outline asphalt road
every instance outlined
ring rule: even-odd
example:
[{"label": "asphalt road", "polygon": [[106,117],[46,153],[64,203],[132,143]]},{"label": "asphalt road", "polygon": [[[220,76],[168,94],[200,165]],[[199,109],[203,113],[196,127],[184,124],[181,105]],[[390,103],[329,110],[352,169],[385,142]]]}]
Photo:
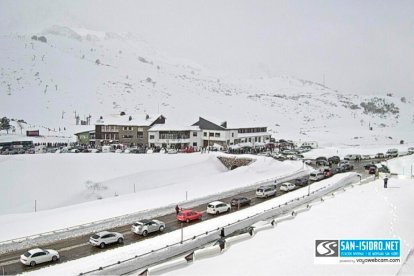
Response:
[{"label": "asphalt road", "polygon": [[[110,248],[114,248],[138,242],[144,239],[150,238],[162,234],[158,232],[152,233],[145,237],[132,233],[130,229],[131,225],[130,224],[106,230],[110,231],[117,232],[124,234],[124,244],[120,245],[118,244],[110,245],[102,249],[92,246],[88,243],[90,235],[86,235],[59,241],[54,243],[42,245],[42,248],[49,249],[53,249],[58,251],[60,255],[60,260],[56,263],[60,263],[100,253]],[[4,274],[11,275],[42,268],[51,264],[51,263],[40,264],[35,267],[29,267],[19,263],[20,255],[33,248],[29,248],[1,255],[0,256],[0,275],[4,270]],[[161,217],[153,218],[154,219],[158,219],[166,223],[166,227],[164,233],[180,229],[181,223],[176,220],[175,215],[175,209],[169,214]],[[264,199],[255,197],[255,189],[254,190],[240,194],[240,195],[251,199],[251,206],[258,204],[272,198]],[[206,213],[207,204],[203,204],[193,208],[195,210],[204,212],[201,221],[207,220],[215,217],[218,215],[211,215]],[[360,162],[353,162],[355,168],[354,171],[361,173],[365,173],[364,166],[372,161],[376,162],[376,160],[364,160]],[[201,222],[196,220],[187,224],[183,223],[183,227]],[[229,203],[233,197],[229,197],[227,198],[221,199],[221,201]],[[278,191],[276,195],[277,196],[283,195],[285,192]],[[232,208],[231,212],[238,212],[237,208]],[[245,206],[239,209],[248,208],[248,206]],[[218,216],[228,214],[225,213]],[[295,189],[301,188],[300,186]]]}]

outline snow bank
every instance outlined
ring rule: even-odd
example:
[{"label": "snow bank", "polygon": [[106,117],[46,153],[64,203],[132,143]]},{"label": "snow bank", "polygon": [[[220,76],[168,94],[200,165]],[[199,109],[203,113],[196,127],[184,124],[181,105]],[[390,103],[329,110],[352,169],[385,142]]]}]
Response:
[{"label": "snow bank", "polygon": [[[255,162],[248,166],[229,171],[218,161],[215,154],[193,154],[165,155],[161,154],[147,155],[107,154],[55,154],[12,156],[0,156],[0,173],[7,181],[0,187],[1,193],[9,195],[0,202],[2,213],[32,209],[36,198],[39,210],[54,206],[71,205],[64,207],[37,212],[0,215],[0,221],[0,240],[6,240],[50,231],[137,212],[141,210],[148,210],[185,201],[187,195],[189,200],[248,186],[259,181],[284,175],[294,172],[302,167],[301,162],[278,162],[271,158],[257,157]],[[102,185],[106,189],[93,192],[85,188],[88,181]],[[96,196],[105,197],[101,200],[96,200]],[[23,227],[29,223],[34,227]],[[62,172],[61,167],[67,168]]]},{"label": "snow bank", "polygon": [[[289,222],[278,224],[271,230],[263,231],[252,239],[234,245],[218,257],[195,262],[186,268],[170,272],[169,275],[274,275],[276,269],[278,274],[285,275],[331,275],[335,274],[346,275],[396,275],[402,265],[363,265],[359,264],[323,265],[314,264],[315,239],[401,239],[401,257],[403,261],[414,244],[414,224],[412,217],[414,186],[414,182],[410,180],[392,178],[389,182],[389,189],[383,189],[381,180],[353,188],[339,194],[330,200],[325,200],[322,204],[314,205],[309,212],[302,213]],[[401,271],[412,275],[414,271],[408,266]]]}]

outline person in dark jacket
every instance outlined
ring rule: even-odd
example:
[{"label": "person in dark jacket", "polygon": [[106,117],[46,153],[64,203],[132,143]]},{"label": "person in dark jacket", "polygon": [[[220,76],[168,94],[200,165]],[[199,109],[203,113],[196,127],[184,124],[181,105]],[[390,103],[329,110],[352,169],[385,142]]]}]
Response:
[{"label": "person in dark jacket", "polygon": [[180,209],[178,205],[177,204],[175,208],[176,212],[176,215],[178,215]]},{"label": "person in dark jacket", "polygon": [[384,188],[387,188],[388,180],[387,176],[385,176],[384,181]]}]

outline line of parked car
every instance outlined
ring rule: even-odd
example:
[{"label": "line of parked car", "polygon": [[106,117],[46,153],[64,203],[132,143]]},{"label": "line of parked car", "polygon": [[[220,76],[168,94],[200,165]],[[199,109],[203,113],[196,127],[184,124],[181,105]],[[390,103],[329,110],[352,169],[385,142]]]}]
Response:
[{"label": "line of parked car", "polygon": [[[36,248],[26,252],[20,256],[20,262],[25,265],[32,266],[47,262],[56,262],[61,258],[57,250]],[[92,245],[103,249],[107,246],[113,244],[124,244],[124,235],[118,232],[102,231],[92,235],[89,239],[89,243]],[[137,235],[146,236],[151,233],[164,231],[166,227],[165,223],[156,219],[144,219],[132,224],[131,231]],[[229,204],[219,201],[215,201],[208,204],[206,212],[209,214],[216,215],[227,212],[230,212],[231,208],[246,205],[250,205],[251,200],[245,197],[234,197]],[[188,209],[179,211],[176,217],[177,221],[189,223],[190,221],[202,219],[203,212]]]}]

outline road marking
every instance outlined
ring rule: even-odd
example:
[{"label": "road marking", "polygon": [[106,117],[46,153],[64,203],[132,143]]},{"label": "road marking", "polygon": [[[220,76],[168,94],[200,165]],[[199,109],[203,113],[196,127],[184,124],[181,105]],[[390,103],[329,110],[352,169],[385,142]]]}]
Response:
[{"label": "road marking", "polygon": [[14,260],[2,263],[0,263],[0,266],[5,266],[13,264],[18,263],[20,262],[20,258],[19,260]]},{"label": "road marking", "polygon": [[89,244],[89,242],[84,242],[86,243],[83,243],[67,247],[57,250],[60,251],[58,252],[71,250],[73,249],[84,246]]}]

